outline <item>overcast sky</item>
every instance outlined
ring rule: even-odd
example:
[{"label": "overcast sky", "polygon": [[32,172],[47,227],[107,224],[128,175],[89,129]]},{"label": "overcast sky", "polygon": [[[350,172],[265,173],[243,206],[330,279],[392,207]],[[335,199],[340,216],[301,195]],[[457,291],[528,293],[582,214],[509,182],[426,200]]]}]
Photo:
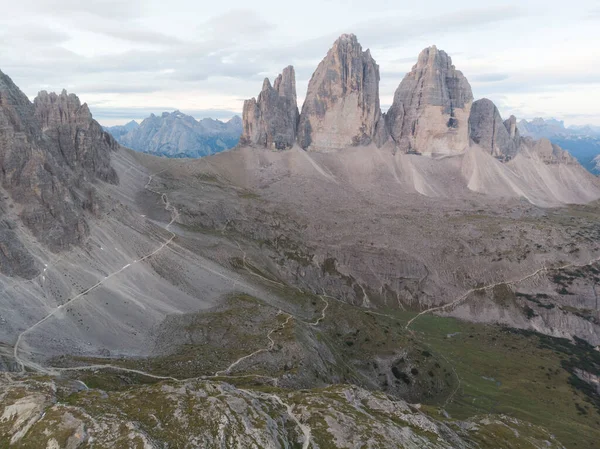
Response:
[{"label": "overcast sky", "polygon": [[384,112],[391,103],[394,91],[423,48],[435,44],[446,51],[471,83],[476,98],[488,97],[498,105],[504,117],[514,113],[518,118],[555,117],[564,119],[567,124],[600,124],[600,5],[598,0],[529,0],[525,1],[423,0],[407,2],[396,0],[306,0],[292,3],[279,0],[228,0],[223,2],[191,0],[4,0],[0,20],[0,67],[32,99],[39,90],[59,91],[64,87],[89,104],[95,118],[105,125],[119,124],[166,110],[179,109],[200,118],[209,116],[224,119],[241,112],[243,99],[258,95],[264,77],[274,78],[288,63],[296,67],[298,97],[301,105],[310,76],[337,36],[348,31],[356,34],[364,49],[369,47],[381,71],[381,102]]}]

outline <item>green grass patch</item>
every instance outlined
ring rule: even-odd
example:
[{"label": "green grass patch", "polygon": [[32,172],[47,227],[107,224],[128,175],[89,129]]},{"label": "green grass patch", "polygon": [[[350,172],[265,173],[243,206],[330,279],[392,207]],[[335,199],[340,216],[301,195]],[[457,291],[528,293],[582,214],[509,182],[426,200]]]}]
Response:
[{"label": "green grass patch", "polygon": [[497,326],[483,325],[463,322],[450,318],[425,315],[414,322],[413,327],[421,340],[439,354],[443,354],[454,367],[461,380],[461,385],[452,401],[446,408],[453,418],[466,419],[479,414],[506,414],[548,428],[567,447],[592,448],[600,438],[600,414],[596,412],[584,414],[580,410],[593,402],[585,391],[577,387],[575,378],[571,372],[575,366],[590,366],[585,363],[598,363],[596,359],[572,355],[584,350],[566,341],[528,332],[518,331]]}]

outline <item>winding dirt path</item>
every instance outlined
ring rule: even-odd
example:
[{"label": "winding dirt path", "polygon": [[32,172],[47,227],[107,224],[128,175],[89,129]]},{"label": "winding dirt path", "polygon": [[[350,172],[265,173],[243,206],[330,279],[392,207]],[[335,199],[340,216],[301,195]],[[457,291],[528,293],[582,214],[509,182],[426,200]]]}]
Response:
[{"label": "winding dirt path", "polygon": [[48,371],[36,364],[26,361],[19,356],[19,347],[24,336],[26,335],[51,318],[58,312],[67,307],[103,284],[108,280],[116,276],[129,268],[134,264],[139,263],[153,256],[162,250],[173,241],[176,235],[168,229],[177,219],[179,215],[177,209],[171,205],[166,194],[155,191],[149,187],[154,177],[165,170],[149,175],[149,179],[144,188],[161,196],[165,209],[171,213],[171,219],[165,228],[171,235],[169,239],[162,243],[158,248],[139,259],[135,259],[128,263],[118,270],[106,276],[95,284],[69,299],[64,303],[58,306],[41,319],[19,334],[13,349],[13,356],[21,372],[25,370],[26,365],[31,367],[37,370]]},{"label": "winding dirt path", "polygon": [[319,295],[319,297],[325,304],[325,305],[321,312],[321,315],[315,322],[311,323],[305,323],[310,325],[311,326],[318,326],[326,317],[326,311],[329,306],[329,303],[325,297],[325,295]]},{"label": "winding dirt path", "polygon": [[[285,329],[285,327],[293,317],[292,315],[288,314],[288,316],[284,323],[280,325],[269,331],[267,338],[269,341],[268,347],[257,350],[252,353],[239,358],[235,361],[227,368],[223,370],[216,372],[214,376],[217,377],[223,375],[229,375],[230,371],[241,362],[261,353],[265,352],[269,352],[275,347],[275,342],[271,336],[274,332]],[[279,311],[278,315],[284,312]]]},{"label": "winding dirt path", "polygon": [[503,281],[494,283],[480,287],[473,288],[469,290],[463,295],[457,299],[449,303],[427,309],[421,312],[407,322],[405,329],[409,329],[411,324],[422,315],[450,308],[455,306],[467,299],[472,293],[489,290],[501,285],[513,285],[518,284],[534,277],[544,272],[558,271],[570,268],[581,268],[589,266],[600,261],[600,256],[589,261],[588,263],[584,264],[569,263],[558,267],[543,267],[530,274],[518,279],[511,281]]},{"label": "winding dirt path", "polygon": [[286,408],[288,414],[300,429],[304,435],[304,439],[302,449],[308,449],[310,445],[312,434],[311,428],[307,425],[303,424],[293,411],[292,406],[283,401],[279,395],[273,394],[267,394],[266,396],[274,399],[277,403]]}]

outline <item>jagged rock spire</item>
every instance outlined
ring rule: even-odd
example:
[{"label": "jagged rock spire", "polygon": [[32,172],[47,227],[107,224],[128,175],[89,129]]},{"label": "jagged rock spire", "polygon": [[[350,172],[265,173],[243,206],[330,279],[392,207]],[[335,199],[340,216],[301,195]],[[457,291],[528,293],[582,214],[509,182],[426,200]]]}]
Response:
[{"label": "jagged rock spire", "polygon": [[239,143],[243,144],[261,146],[274,149],[285,149],[293,146],[296,139],[298,115],[294,67],[288,65],[275,80],[274,87],[266,77],[264,81],[261,92],[257,99],[253,98],[244,102],[243,111],[243,133]]},{"label": "jagged rock spire", "polygon": [[463,74],[454,67],[450,57],[443,51],[433,46],[423,50],[418,57],[418,62],[404,78],[395,93],[393,103],[386,115],[386,123],[391,136],[401,151],[434,152],[446,153],[465,150],[469,143],[468,120],[473,97],[471,87]]},{"label": "jagged rock spire", "polygon": [[339,149],[358,144],[369,144],[376,135],[377,124],[381,116],[379,100],[379,68],[368,50],[364,51],[354,34],[344,34],[337,39],[312,76],[300,117],[298,129],[298,141],[304,149]]},{"label": "jagged rock spire", "polygon": [[516,119],[514,116],[503,122],[498,109],[491,100],[484,98],[474,102],[472,106],[469,119],[470,137],[474,142],[494,156],[498,158],[509,159],[515,156],[519,148],[520,142],[520,137],[516,125]]}]

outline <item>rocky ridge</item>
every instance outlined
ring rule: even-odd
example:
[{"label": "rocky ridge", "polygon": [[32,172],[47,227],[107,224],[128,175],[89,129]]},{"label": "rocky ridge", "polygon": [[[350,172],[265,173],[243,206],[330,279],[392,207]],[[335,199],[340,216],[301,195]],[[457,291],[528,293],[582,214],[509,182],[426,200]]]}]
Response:
[{"label": "rocky ridge", "polygon": [[60,95],[40,92],[32,104],[9,77],[0,72],[0,182],[6,193],[3,214],[4,231],[13,236],[5,246],[6,263],[0,265],[0,270],[5,273],[17,272],[28,277],[37,272],[29,256],[15,257],[12,251],[17,251],[19,238],[10,231],[12,220],[20,219],[37,239],[56,251],[81,242],[89,232],[85,213],[99,214],[100,205],[96,198],[94,184],[98,180],[114,184],[118,182],[116,172],[110,164],[111,154],[119,145],[93,119],[86,104],[81,104],[77,97],[64,91]]},{"label": "rocky ridge", "polygon": [[596,165],[600,157],[600,128],[588,125],[584,126],[572,126],[566,127],[561,120],[536,118],[531,120],[520,120],[517,125],[522,135],[534,139],[548,138],[553,144],[559,145],[562,148],[568,150],[578,161],[583,166],[588,170],[596,175],[600,174],[600,165]]},{"label": "rocky ridge", "polygon": [[368,50],[364,51],[354,34],[344,34],[337,39],[317,68],[310,81],[301,114],[297,113],[294,68],[288,65],[272,86],[267,78],[257,99],[251,99],[244,102],[242,144],[279,150],[290,148],[297,142],[303,149],[313,151],[328,151],[373,144],[380,148],[387,144],[395,152],[425,154],[461,154],[473,143],[503,162],[514,158],[523,146],[529,154],[537,154],[546,163],[573,163],[572,159],[556,148],[550,149],[546,144],[522,139],[514,115],[503,122],[497,107],[488,98],[474,102],[471,88],[463,73],[456,69],[447,53],[433,46],[423,50],[411,71],[405,76],[395,93],[393,104],[385,115],[381,113],[379,101],[379,68]]},{"label": "rocky ridge", "polygon": [[[48,381],[34,378],[19,380],[14,385],[5,380],[0,381],[0,444],[23,447],[80,448],[92,443],[109,447],[143,447],[149,449],[163,447],[262,447],[266,448],[311,447],[351,448],[355,446],[447,449],[454,448],[465,449],[485,447],[478,444],[492,438],[496,446],[509,447],[526,439],[530,448],[563,449],[562,445],[546,430],[507,416],[479,416],[466,421],[445,421],[433,419],[415,406],[355,387],[347,386],[330,387],[322,391],[282,391],[266,392],[237,388],[227,383],[193,380],[178,383],[170,382],[136,387],[124,392],[81,389],[81,383]],[[58,399],[69,394],[67,403],[61,404]]]}]

